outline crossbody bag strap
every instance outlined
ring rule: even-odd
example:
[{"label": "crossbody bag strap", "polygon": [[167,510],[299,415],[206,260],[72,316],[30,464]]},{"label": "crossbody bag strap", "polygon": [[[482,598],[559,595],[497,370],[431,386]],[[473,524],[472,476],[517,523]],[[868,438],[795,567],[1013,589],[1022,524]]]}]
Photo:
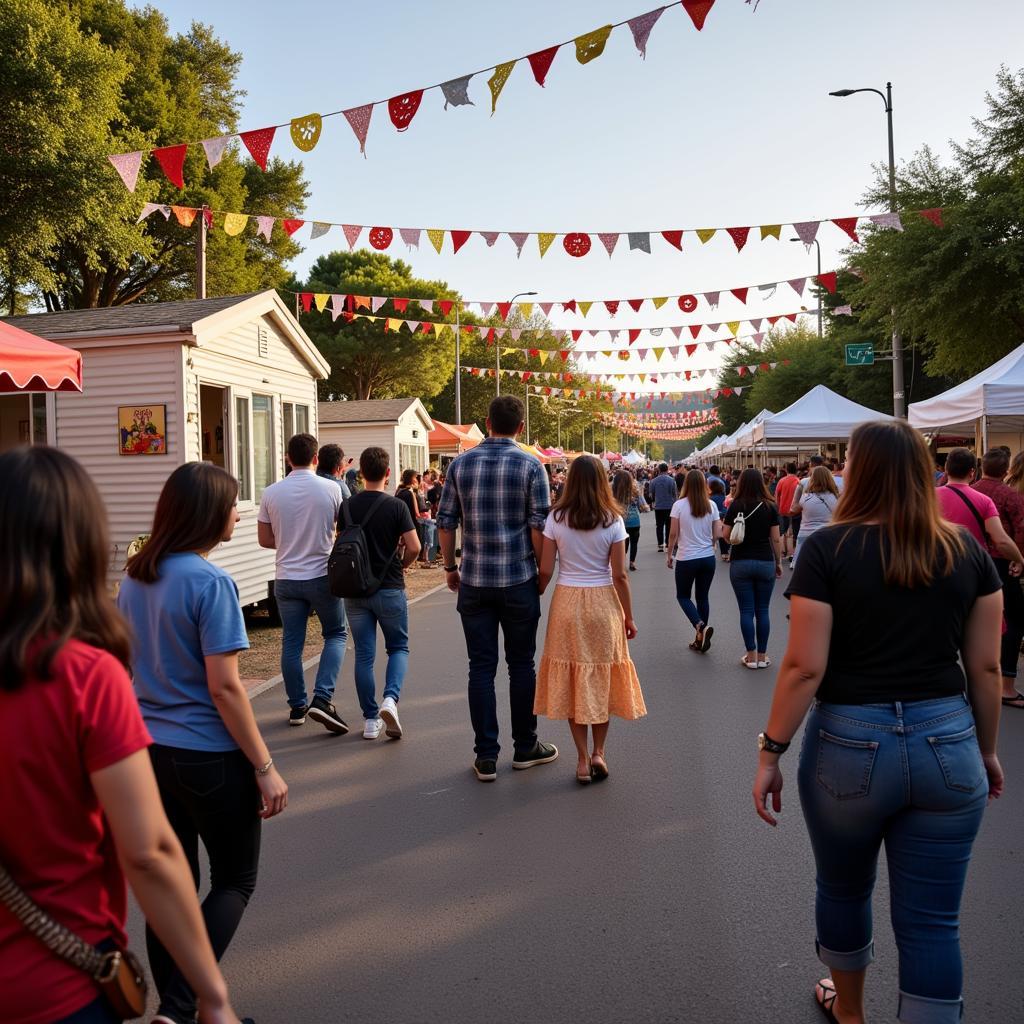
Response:
[{"label": "crossbody bag strap", "polygon": [[981,532],[983,540],[988,538],[986,525],[984,520],[974,505],[961,491],[954,487],[945,484],[943,489],[946,489],[957,495],[960,500],[968,507],[975,519]]}]

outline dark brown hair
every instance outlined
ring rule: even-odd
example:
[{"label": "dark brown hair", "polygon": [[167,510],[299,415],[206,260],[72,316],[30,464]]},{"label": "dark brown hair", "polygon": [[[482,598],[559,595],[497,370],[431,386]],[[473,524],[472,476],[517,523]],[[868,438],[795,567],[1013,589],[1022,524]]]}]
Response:
[{"label": "dark brown hair", "polygon": [[775,501],[765,484],[764,479],[760,471],[754,468],[747,468],[741,473],[738,482],[733,504],[743,506],[743,511],[749,512],[759,503],[774,504]]},{"label": "dark brown hair", "polygon": [[130,633],[107,591],[106,576],[111,555],[105,506],[93,481],[77,461],[53,448],[38,446],[15,449],[0,456],[0,620],[0,687],[15,690],[29,678],[50,679],[53,661],[68,640],[75,639],[107,651],[127,667],[130,655]]},{"label": "dark brown hair", "polygon": [[964,479],[973,471],[977,469],[977,459],[973,452],[965,448],[956,448],[948,453],[945,467],[947,476],[953,479]]},{"label": "dark brown hair", "polygon": [[982,460],[982,470],[985,476],[1002,479],[1006,477],[1010,463],[1010,455],[1000,447],[985,453]]},{"label": "dark brown hair", "polygon": [[924,439],[904,420],[888,420],[860,424],[851,435],[843,492],[833,520],[834,525],[876,524],[880,527],[883,572],[886,584],[907,588],[930,585],[937,575],[948,576],[966,549],[960,529],[942,518],[936,495],[931,457]]},{"label": "dark brown hair", "polygon": [[681,490],[682,497],[688,500],[691,515],[695,518],[699,519],[711,514],[711,505],[707,480],[701,470],[693,469],[686,473]]},{"label": "dark brown hair", "polygon": [[388,452],[380,447],[373,446],[363,450],[359,458],[360,470],[365,482],[374,483],[384,480],[390,465],[390,457]]},{"label": "dark brown hair", "polygon": [[635,486],[634,479],[629,472],[621,470],[615,473],[612,482],[612,490],[614,498],[622,510],[624,516],[635,496]]},{"label": "dark brown hair", "polygon": [[604,466],[595,456],[583,455],[576,458],[570,465],[563,490],[552,509],[556,522],[566,522],[570,529],[585,531],[611,526],[621,513],[618,505],[613,497]]},{"label": "dark brown hair", "polygon": [[318,446],[317,439],[308,433],[299,433],[290,438],[287,444],[287,453],[289,462],[293,468],[305,468],[311,465],[318,452]]},{"label": "dark brown hair", "polygon": [[159,561],[166,555],[181,552],[205,553],[211,550],[223,539],[227,523],[238,494],[238,483],[232,475],[220,467],[204,462],[189,462],[175,469],[164,484],[157,502],[150,538],[138,553],[129,559],[126,566],[128,576],[145,584],[157,581]]},{"label": "dark brown hair", "polygon": [[514,435],[525,417],[525,408],[522,400],[513,395],[500,395],[491,400],[488,411],[488,418],[492,432],[497,435],[510,436]]},{"label": "dark brown hair", "polygon": [[344,456],[344,450],[337,444],[329,443],[320,447],[318,454],[318,470],[322,475],[331,476],[341,467]]}]

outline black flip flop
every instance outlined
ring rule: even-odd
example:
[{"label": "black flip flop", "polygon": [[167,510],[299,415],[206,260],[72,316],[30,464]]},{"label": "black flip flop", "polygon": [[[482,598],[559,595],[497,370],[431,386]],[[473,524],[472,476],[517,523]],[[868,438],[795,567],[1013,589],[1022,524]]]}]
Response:
[{"label": "black flip flop", "polygon": [[[825,1015],[828,1020],[838,1024],[838,1020],[833,1011],[833,1007],[837,998],[837,994],[831,979],[824,979],[815,984],[815,1002]],[[820,988],[822,995],[818,996]]]},{"label": "black flip flop", "polygon": [[704,632],[703,637],[703,642],[700,648],[700,653],[705,654],[711,649],[711,640],[714,633],[714,627],[707,627]]},{"label": "black flip flop", "polygon": [[1024,709],[1024,694],[1017,691],[1013,697],[1002,697],[1002,706],[1020,709]]}]

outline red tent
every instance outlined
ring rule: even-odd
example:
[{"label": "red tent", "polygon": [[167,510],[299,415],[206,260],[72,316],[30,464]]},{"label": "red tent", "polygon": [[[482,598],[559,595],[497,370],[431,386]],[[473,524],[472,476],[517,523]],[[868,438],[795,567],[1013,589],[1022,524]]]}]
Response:
[{"label": "red tent", "polygon": [[0,393],[30,391],[82,391],[82,358],[80,352],[44,339],[0,321]]}]

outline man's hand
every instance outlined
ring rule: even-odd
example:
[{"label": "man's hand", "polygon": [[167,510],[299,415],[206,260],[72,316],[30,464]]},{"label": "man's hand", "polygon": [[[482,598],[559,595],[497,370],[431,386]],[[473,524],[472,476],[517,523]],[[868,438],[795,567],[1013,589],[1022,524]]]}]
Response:
[{"label": "man's hand", "polygon": [[449,590],[454,593],[458,593],[460,586],[460,573],[458,569],[456,569],[446,573],[446,584]]},{"label": "man's hand", "polygon": [[1018,562],[1011,562],[1009,568],[1009,573],[1011,577],[1020,577],[1024,568],[1024,563]]}]

